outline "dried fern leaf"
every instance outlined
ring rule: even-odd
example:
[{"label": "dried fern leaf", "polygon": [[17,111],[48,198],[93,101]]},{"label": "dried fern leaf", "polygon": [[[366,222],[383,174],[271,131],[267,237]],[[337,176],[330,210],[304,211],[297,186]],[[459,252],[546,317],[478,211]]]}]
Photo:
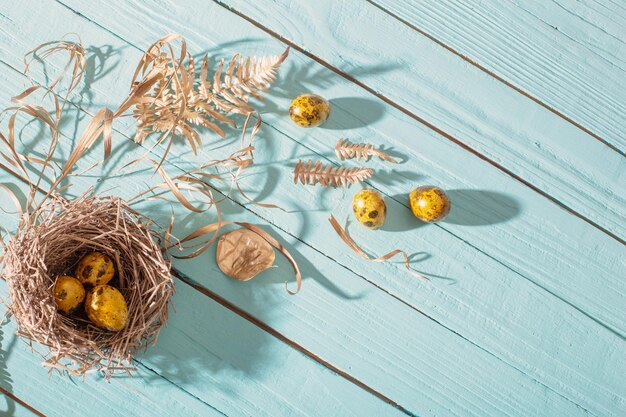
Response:
[{"label": "dried fern leaf", "polygon": [[[224,138],[225,133],[217,123],[224,123],[234,127],[235,123],[226,114],[235,113],[249,116],[257,112],[248,102],[251,96],[262,100],[262,94],[276,78],[276,71],[287,55],[289,48],[280,56],[242,58],[238,53],[227,63],[222,59],[213,75],[209,73],[208,55],[204,57],[199,65],[199,72],[195,60],[187,51],[185,40],[180,35],[170,34],[156,42],[147,50],[136,69],[130,95],[117,113],[134,106],[133,115],[137,122],[135,141],[140,144],[152,133],[161,133],[160,142],[170,137],[170,145],[175,134],[185,137],[195,153],[200,145],[197,127],[202,126]],[[173,44],[177,39],[180,43],[179,54]]]},{"label": "dried fern leaf", "polygon": [[[289,52],[289,47],[279,56],[256,57],[256,56],[244,58],[236,54],[230,61],[226,69],[223,74],[224,60],[222,59],[214,76],[211,90],[214,95],[220,95],[233,104],[240,106],[249,101],[250,95],[259,100],[263,100],[262,94],[276,78],[276,72],[278,68],[286,58]],[[202,87],[202,91],[209,91],[206,78],[201,79]],[[205,74],[208,72],[203,69],[201,73]]]},{"label": "dried fern leaf", "polygon": [[361,182],[371,177],[374,171],[369,168],[354,168],[338,167],[330,165],[324,166],[320,160],[314,163],[310,160],[307,162],[298,161],[294,171],[294,183],[299,183],[311,185],[320,184],[326,187],[347,187],[352,184]]},{"label": "dried fern leaf", "polygon": [[389,155],[370,144],[362,143],[353,143],[346,139],[339,139],[336,145],[335,150],[336,155],[339,160],[355,158],[358,160],[363,159],[367,162],[371,156],[375,156],[392,163],[398,163],[398,161],[391,157]]}]

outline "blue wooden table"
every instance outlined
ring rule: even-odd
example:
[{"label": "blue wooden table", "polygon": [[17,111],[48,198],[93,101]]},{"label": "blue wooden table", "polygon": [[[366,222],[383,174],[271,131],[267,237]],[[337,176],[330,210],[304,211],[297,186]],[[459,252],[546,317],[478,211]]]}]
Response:
[{"label": "blue wooden table", "polygon": [[[228,219],[251,222],[271,232],[295,255],[304,276],[303,291],[294,297],[284,291],[284,281],[292,279],[289,264],[277,258],[277,266],[247,283],[232,281],[219,272],[212,251],[189,261],[173,261],[177,274],[172,314],[156,345],[136,360],[137,376],[106,381],[94,374],[83,379],[47,373],[38,357],[15,334],[15,321],[6,319],[0,328],[1,416],[297,416],[626,416],[626,4],[621,0],[441,1],[348,0],[342,1],[234,0],[0,1],[0,107],[27,85],[22,70],[24,53],[39,44],[77,33],[88,51],[89,67],[84,86],[71,97],[74,120],[64,128],[66,151],[99,107],[116,107],[126,95],[133,70],[146,47],[166,33],[177,32],[186,37],[193,51],[220,58],[234,54],[279,54],[288,45],[293,48],[266,103],[260,105],[264,123],[258,137],[255,164],[240,181],[243,188],[259,201],[278,203],[291,213],[252,205],[235,193],[222,207]],[[336,235],[327,220],[331,212],[345,222],[354,190],[332,190],[294,185],[291,171],[298,158],[334,161],[333,146],[339,137],[378,144],[403,161],[398,167],[372,160],[377,175],[368,183],[387,197],[388,225],[375,233],[350,223],[349,232],[367,253],[379,255],[398,247],[412,254],[412,267],[432,278],[429,283],[409,275],[401,262],[372,263],[361,260]],[[130,197],[153,182],[153,169],[119,170],[147,150],[132,143],[133,120],[123,120],[116,126],[113,158],[95,172],[75,177],[67,195],[78,195],[93,186],[100,193]],[[426,225],[413,218],[407,206],[407,192],[426,183],[447,189],[454,208],[444,223]],[[331,99],[334,114],[322,128],[303,130],[290,121],[286,112],[292,97],[309,91]],[[181,143],[175,144],[166,161],[169,168],[184,170],[229,152],[224,147],[237,146],[237,134],[232,130],[225,141],[209,134],[199,156]],[[173,231],[179,236],[215,218],[192,216],[168,202],[154,201],[142,210],[165,225],[173,206],[180,220]],[[3,228],[14,231],[17,216],[3,211],[0,218]],[[101,151],[93,151],[78,163],[86,168],[99,160]],[[22,137],[36,137],[40,128],[33,124],[23,127]],[[18,186],[10,175],[1,173],[0,182]],[[7,284],[0,280],[0,296],[7,296]]]}]

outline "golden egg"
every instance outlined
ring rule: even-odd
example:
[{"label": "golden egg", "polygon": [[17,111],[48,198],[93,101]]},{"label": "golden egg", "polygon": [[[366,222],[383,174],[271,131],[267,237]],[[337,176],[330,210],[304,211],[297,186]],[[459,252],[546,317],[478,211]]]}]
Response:
[{"label": "golden egg", "polygon": [[361,224],[370,229],[377,229],[384,225],[386,217],[386,205],[383,196],[377,191],[369,189],[365,189],[356,193],[353,199],[353,212],[356,218]]},{"label": "golden egg", "polygon": [[128,319],[128,310],[125,298],[116,288],[108,285],[99,285],[88,291],[85,303],[85,310],[89,319],[98,327],[113,331],[117,331],[121,330],[126,326]]},{"label": "golden egg", "polygon": [[93,252],[86,255],[80,260],[76,270],[76,277],[85,285],[93,286],[106,284],[115,276],[115,267],[113,261],[105,254],[98,252]]},{"label": "golden egg", "polygon": [[77,279],[73,277],[64,275],[58,277],[55,283],[53,291],[57,308],[62,312],[67,314],[71,313],[79,307],[85,298],[85,290],[81,282]]},{"label": "golden egg", "polygon": [[319,95],[311,94],[304,94],[296,97],[292,102],[289,109],[289,114],[292,120],[301,127],[314,127],[323,124],[328,118],[331,112],[331,106],[329,102]]},{"label": "golden egg", "polygon": [[442,220],[448,213],[450,211],[451,205],[449,198],[443,190],[434,186],[424,186],[414,189],[409,196],[409,201],[412,212],[417,218],[425,222],[436,222]]}]

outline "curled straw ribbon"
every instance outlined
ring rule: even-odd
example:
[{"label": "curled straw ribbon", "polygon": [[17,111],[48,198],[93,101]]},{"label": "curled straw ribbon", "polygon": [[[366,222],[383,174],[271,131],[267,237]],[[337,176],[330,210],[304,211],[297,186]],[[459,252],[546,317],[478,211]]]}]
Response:
[{"label": "curled straw ribbon", "polygon": [[376,258],[372,258],[359,247],[356,243],[339,224],[335,217],[331,214],[329,218],[329,221],[336,232],[349,247],[362,258],[369,261],[378,262],[383,262],[399,254],[403,256],[404,260],[404,264],[409,273],[416,277],[427,280],[431,280],[424,275],[412,270],[409,265],[409,259],[407,253],[399,249],[396,249],[386,254]]},{"label": "curled straw ribbon", "polygon": [[[292,266],[296,280],[296,290],[292,291],[287,286],[287,281],[285,284],[287,292],[292,295],[296,294],[301,290],[302,284],[302,276],[296,261],[284,246],[273,237],[258,226],[245,222],[239,222],[218,221],[218,222],[209,224],[194,231],[176,243],[164,248],[167,250],[175,246],[185,249],[181,244],[208,234],[214,233],[209,241],[199,244],[200,248],[188,255],[177,256],[173,255],[174,257],[183,259],[188,258],[195,257],[209,248],[219,236],[219,232],[222,227],[230,224],[234,224],[245,228],[257,234],[269,244],[282,254]],[[168,237],[172,226],[171,222],[168,231]]]}]

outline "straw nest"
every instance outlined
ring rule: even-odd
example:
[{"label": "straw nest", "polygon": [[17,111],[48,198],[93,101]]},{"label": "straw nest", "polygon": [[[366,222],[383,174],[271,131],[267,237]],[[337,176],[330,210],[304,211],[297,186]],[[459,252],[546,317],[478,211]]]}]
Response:
[{"label": "straw nest", "polygon": [[[22,215],[18,229],[4,247],[3,275],[8,284],[10,300],[9,309],[17,322],[20,336],[49,348],[43,353],[34,344],[30,345],[44,357],[44,366],[78,375],[99,371],[108,376],[121,372],[129,372],[132,368],[131,358],[149,344],[155,342],[161,327],[167,320],[168,302],[174,291],[169,262],[164,259],[159,240],[150,220],[132,209],[121,199],[113,197],[85,197],[71,201],[57,197],[50,199],[32,212]],[[128,304],[129,320],[125,328],[117,333],[95,327],[85,316],[65,316],[57,311],[52,290],[56,276],[73,271],[81,256],[90,251],[98,251],[109,255],[116,265],[117,273],[113,283],[124,296]]]}]

